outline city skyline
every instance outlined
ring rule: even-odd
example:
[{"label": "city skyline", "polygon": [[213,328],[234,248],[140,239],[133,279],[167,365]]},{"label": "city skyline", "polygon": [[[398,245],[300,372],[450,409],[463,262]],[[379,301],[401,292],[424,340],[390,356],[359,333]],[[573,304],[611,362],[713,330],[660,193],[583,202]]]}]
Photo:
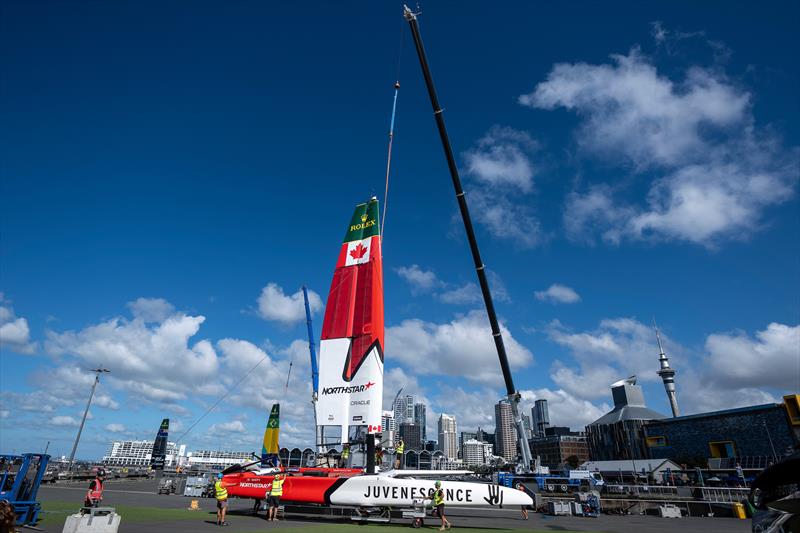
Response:
[{"label": "city skyline", "polygon": [[[150,438],[160,419],[171,418],[171,434],[201,448],[258,449],[271,404],[281,402],[281,443],[293,447],[314,442],[310,361],[301,286],[308,286],[313,329],[319,337],[338,252],[354,206],[376,195],[388,214],[382,227],[384,320],[384,410],[400,389],[426,406],[424,430],[431,437],[443,412],[455,416],[460,429],[495,428],[494,406],[506,396],[503,377],[419,66],[398,6],[367,4],[345,31],[329,22],[341,16],[341,6],[243,3],[175,2],[159,7],[127,2],[48,5],[12,0],[3,3],[0,66],[0,159],[2,163],[0,229],[0,450],[70,452],[94,377],[87,369],[104,367],[76,458],[100,457],[111,438]],[[552,425],[581,429],[612,409],[608,385],[635,374],[651,409],[667,416],[672,377],[681,415],[772,403],[800,387],[798,192],[800,140],[799,74],[794,53],[798,5],[779,2],[773,10],[747,3],[728,9],[694,3],[583,5],[576,24],[574,7],[561,4],[427,5],[419,19],[468,201],[523,413],[546,398]],[[384,198],[389,120],[396,81],[400,82],[388,200]],[[659,340],[675,374],[661,372]]]}]

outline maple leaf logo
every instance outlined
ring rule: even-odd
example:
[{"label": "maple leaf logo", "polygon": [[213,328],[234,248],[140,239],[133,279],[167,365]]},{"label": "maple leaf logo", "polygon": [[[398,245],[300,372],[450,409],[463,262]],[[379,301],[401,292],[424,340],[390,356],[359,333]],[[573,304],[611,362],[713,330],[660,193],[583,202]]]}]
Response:
[{"label": "maple leaf logo", "polygon": [[355,260],[363,258],[367,252],[369,248],[365,247],[360,243],[350,251],[350,256]]}]

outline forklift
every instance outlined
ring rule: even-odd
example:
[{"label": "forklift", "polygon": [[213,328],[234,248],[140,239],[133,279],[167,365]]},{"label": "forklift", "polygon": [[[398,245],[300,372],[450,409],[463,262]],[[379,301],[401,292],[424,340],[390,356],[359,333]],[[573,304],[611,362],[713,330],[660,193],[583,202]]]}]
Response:
[{"label": "forklift", "polygon": [[35,499],[51,455],[30,453],[21,455],[0,455],[0,500],[7,500],[13,507],[17,516],[16,526],[33,525],[38,521],[41,510],[41,504]]}]

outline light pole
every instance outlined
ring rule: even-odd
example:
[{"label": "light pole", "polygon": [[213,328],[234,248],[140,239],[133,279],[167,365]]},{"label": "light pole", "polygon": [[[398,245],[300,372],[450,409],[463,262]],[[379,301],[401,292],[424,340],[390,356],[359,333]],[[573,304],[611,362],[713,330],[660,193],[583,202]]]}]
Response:
[{"label": "light pole", "polygon": [[93,397],[96,387],[99,381],[99,377],[101,373],[109,373],[110,370],[101,367],[94,369],[90,369],[95,373],[95,377],[87,405],[81,421],[77,435],[70,454],[68,471],[71,472],[73,464],[74,458],[81,435],[85,422]]}]

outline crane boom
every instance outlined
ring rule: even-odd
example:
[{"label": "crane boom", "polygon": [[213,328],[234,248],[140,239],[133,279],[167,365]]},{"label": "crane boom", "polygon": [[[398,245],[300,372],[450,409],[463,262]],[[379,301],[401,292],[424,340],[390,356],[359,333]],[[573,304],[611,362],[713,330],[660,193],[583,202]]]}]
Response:
[{"label": "crane boom", "polygon": [[531,454],[519,406],[520,396],[514,385],[506,352],[486,274],[485,266],[481,258],[466,199],[444,121],[443,110],[440,106],[422,41],[416,13],[404,5],[404,16],[409,24],[433,111],[462,219],[464,225],[491,328],[507,391],[507,398],[511,406],[517,432],[522,462],[522,470],[529,472],[531,465]]}]

